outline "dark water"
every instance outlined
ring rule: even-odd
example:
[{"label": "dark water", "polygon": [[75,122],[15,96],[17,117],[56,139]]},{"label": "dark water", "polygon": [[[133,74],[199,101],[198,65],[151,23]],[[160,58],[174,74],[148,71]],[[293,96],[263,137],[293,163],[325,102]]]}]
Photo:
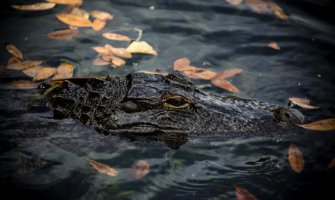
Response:
[{"label": "dark water", "polygon": [[[17,90],[7,87],[7,83],[14,80],[28,79],[23,73],[8,71],[1,75],[0,106],[0,182],[2,195],[9,194],[13,197],[30,197],[37,199],[237,199],[234,192],[236,184],[245,188],[259,199],[323,199],[335,189],[334,170],[327,170],[327,166],[335,155],[335,131],[325,132],[305,131],[291,132],[279,138],[224,139],[205,143],[194,140],[174,150],[157,143],[145,143],[96,134],[93,128],[85,126],[74,120],[53,120],[51,111],[34,100],[34,90]],[[62,11],[63,5],[52,10],[39,12],[23,12],[10,9],[6,1],[2,1],[0,16],[0,38],[2,44],[11,43],[20,48],[27,59],[41,59],[53,65],[64,58],[76,66],[74,77],[81,77],[123,74],[139,70],[163,70],[171,72],[173,60],[187,56],[193,65],[218,71],[236,67],[244,69],[243,74],[230,79],[241,91],[237,96],[261,100],[284,105],[288,103],[288,98],[293,96],[306,97],[322,108],[311,111],[302,110],[310,121],[335,117],[335,72],[334,68],[335,30],[331,16],[335,9],[333,2],[325,0],[275,0],[290,15],[287,22],[270,15],[255,14],[243,5],[234,7],[221,0],[209,1],[129,1],[86,0],[82,8],[89,10],[97,9],[111,12],[115,16],[104,31],[116,31],[136,38],[137,34],[133,28],[143,29],[143,40],[147,41],[159,52],[158,56],[137,56],[121,68],[98,67],[91,64],[97,54],[90,47],[110,43],[118,47],[125,44],[102,39],[101,34],[84,27],[79,37],[70,41],[55,41],[47,38],[48,32],[67,27],[55,19],[54,15]],[[295,143],[305,156],[305,169],[298,175],[290,168],[287,157],[287,151],[290,143]],[[128,171],[136,160],[147,160],[150,166],[150,174],[139,180],[135,180]],[[97,173],[87,162],[87,157],[109,165],[119,171],[119,176],[112,177]],[[10,56],[2,47],[0,53],[0,63],[5,66]],[[266,46],[269,41],[275,41],[282,47],[281,51],[272,50]],[[204,89],[211,93],[230,95],[225,91],[213,87]],[[34,2],[30,1],[10,1],[11,3]],[[193,81],[197,84],[206,84],[206,81]]]}]

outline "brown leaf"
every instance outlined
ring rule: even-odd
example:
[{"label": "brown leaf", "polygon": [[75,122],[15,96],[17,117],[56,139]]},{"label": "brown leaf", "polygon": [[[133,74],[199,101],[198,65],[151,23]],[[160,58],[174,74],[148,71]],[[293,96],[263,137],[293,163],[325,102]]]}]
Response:
[{"label": "brown leaf", "polygon": [[31,77],[33,77],[33,81],[37,81],[46,79],[52,76],[56,73],[56,69],[55,68],[47,67],[36,66],[31,68],[30,68],[23,71],[25,74]]},{"label": "brown leaf", "polygon": [[43,2],[39,3],[23,5],[12,5],[12,8],[19,10],[32,11],[37,11],[46,10],[54,8],[56,4],[54,3]]},{"label": "brown leaf", "polygon": [[52,2],[58,4],[82,4],[83,1],[81,0],[47,0],[48,2]]},{"label": "brown leaf", "polygon": [[267,46],[273,49],[277,50],[281,50],[280,45],[279,47],[278,43],[274,42],[270,42],[270,44],[269,42]]},{"label": "brown leaf", "polygon": [[191,66],[187,66],[182,72],[190,78],[195,79],[209,80],[213,78],[217,75],[217,73],[210,70],[199,68],[198,68]]},{"label": "brown leaf", "polygon": [[7,66],[7,69],[16,70],[25,70],[25,69],[40,65],[40,64],[44,62],[42,61],[36,61],[26,60],[28,61],[24,61],[16,63],[11,64]]},{"label": "brown leaf", "polygon": [[232,5],[238,5],[242,3],[244,1],[242,0],[227,0],[225,1]]},{"label": "brown leaf", "polygon": [[290,101],[294,104],[300,107],[308,109],[316,109],[320,108],[316,106],[310,104],[310,100],[296,97],[292,97],[288,99],[290,100],[288,101]]},{"label": "brown leaf", "polygon": [[257,198],[247,190],[240,186],[235,186],[235,192],[237,200],[257,200]]},{"label": "brown leaf", "polygon": [[109,20],[112,20],[113,19],[113,15],[110,14],[110,13],[103,11],[98,10],[94,10],[89,13],[95,18],[103,21]]},{"label": "brown leaf", "polygon": [[108,44],[107,45],[106,43],[105,48],[108,48],[110,51],[110,53],[116,56],[123,58],[132,58],[131,52],[130,54],[125,48],[116,48]]},{"label": "brown leaf", "polygon": [[228,80],[220,78],[212,78],[211,80],[212,84],[218,87],[233,93],[237,93],[241,91],[240,90],[230,82]]},{"label": "brown leaf", "polygon": [[11,86],[12,86],[17,89],[33,89],[37,88],[37,86],[38,84],[29,80],[19,80],[17,81],[13,81],[11,82]]},{"label": "brown leaf", "polygon": [[94,31],[99,31],[103,29],[106,25],[106,21],[105,20],[95,19],[92,24],[92,27]]},{"label": "brown leaf", "polygon": [[71,40],[71,39],[79,34],[79,30],[77,29],[63,29],[65,30],[61,30],[53,32],[52,32],[48,34],[48,38],[52,39],[61,40]]},{"label": "brown leaf", "polygon": [[226,70],[225,70],[221,72],[217,73],[217,75],[213,78],[224,79],[240,74],[241,73],[242,73],[243,70],[238,68],[234,68]]},{"label": "brown leaf", "polygon": [[175,61],[173,65],[174,70],[179,71],[184,71],[185,69],[186,68],[190,66],[191,61],[186,57],[182,58],[180,58]]},{"label": "brown leaf", "polygon": [[113,168],[107,165],[96,161],[92,159],[88,159],[89,164],[100,173],[105,174],[109,176],[112,176],[113,177],[118,175],[118,171],[117,171]]},{"label": "brown leaf", "polygon": [[73,77],[74,67],[71,63],[65,62],[63,62],[57,67],[55,76],[51,78],[53,79],[51,80],[63,79],[67,79]]},{"label": "brown leaf", "polygon": [[295,144],[291,144],[288,150],[288,160],[291,167],[293,171],[295,171],[297,173],[301,173],[303,171],[305,162],[303,154]]},{"label": "brown leaf", "polygon": [[74,7],[71,11],[70,15],[71,14],[75,15],[79,15],[86,19],[89,19],[89,15],[90,15],[87,11],[78,7]]},{"label": "brown leaf", "polygon": [[269,7],[275,15],[279,18],[283,20],[288,20],[288,17],[280,6],[274,2],[270,1],[268,1],[268,5]]},{"label": "brown leaf", "polygon": [[127,48],[127,51],[130,53],[139,53],[146,54],[157,55],[157,53],[147,42],[143,41],[136,41],[132,42]]},{"label": "brown leaf", "polygon": [[145,176],[150,172],[150,166],[148,162],[149,161],[143,160],[139,160],[137,161],[132,165],[131,170],[131,174],[132,174],[134,178],[138,180],[143,178]]},{"label": "brown leaf", "polygon": [[118,57],[111,55],[102,55],[101,57],[102,59],[111,63],[112,67],[120,67],[126,64],[126,61]]},{"label": "brown leaf", "polygon": [[325,119],[313,122],[306,124],[301,124],[297,126],[299,126],[306,129],[320,131],[326,131],[335,130],[335,118],[331,118],[329,119]]},{"label": "brown leaf", "polygon": [[334,157],[328,165],[327,168],[329,170],[335,168],[335,158]]},{"label": "brown leaf", "polygon": [[22,62],[23,61],[19,58],[14,56],[8,60],[8,65],[9,65]]},{"label": "brown leaf", "polygon": [[127,36],[121,34],[113,33],[103,33],[102,36],[107,39],[121,41],[130,41],[131,39]]},{"label": "brown leaf", "polygon": [[90,20],[85,18],[81,15],[77,14],[67,14],[61,13],[56,15],[57,19],[66,24],[71,26],[84,27],[88,27],[92,26],[92,24]]},{"label": "brown leaf", "polygon": [[109,62],[111,61],[107,61],[103,60],[99,55],[93,62],[93,64],[99,66],[104,66],[112,64]]},{"label": "brown leaf", "polygon": [[260,14],[271,14],[272,12],[272,11],[269,7],[267,1],[263,0],[245,0],[246,5],[253,11]]},{"label": "brown leaf", "polygon": [[21,59],[21,60],[23,59],[23,55],[22,53],[18,48],[11,44],[7,44],[6,46],[6,50],[15,57]]}]

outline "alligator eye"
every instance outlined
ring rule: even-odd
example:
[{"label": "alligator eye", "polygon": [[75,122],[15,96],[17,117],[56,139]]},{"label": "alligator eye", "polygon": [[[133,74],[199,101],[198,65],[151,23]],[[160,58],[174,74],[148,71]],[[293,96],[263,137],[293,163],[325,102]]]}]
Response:
[{"label": "alligator eye", "polygon": [[175,108],[173,109],[183,108],[187,107],[191,105],[191,101],[182,96],[178,95],[174,95],[174,94],[167,93],[165,97],[162,101],[164,106],[168,108]]}]

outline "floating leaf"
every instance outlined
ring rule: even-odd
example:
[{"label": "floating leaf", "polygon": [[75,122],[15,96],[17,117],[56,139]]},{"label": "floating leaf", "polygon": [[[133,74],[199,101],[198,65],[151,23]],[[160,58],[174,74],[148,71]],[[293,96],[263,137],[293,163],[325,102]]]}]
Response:
[{"label": "floating leaf", "polygon": [[157,55],[157,53],[147,42],[143,41],[135,41],[133,42],[128,46],[127,51],[130,53],[139,53],[146,54]]},{"label": "floating leaf", "polygon": [[11,44],[7,44],[6,46],[6,50],[15,57],[21,59],[21,60],[23,59],[23,55],[22,53],[18,48]]},{"label": "floating leaf", "polygon": [[131,169],[131,173],[136,180],[141,179],[148,174],[150,170],[150,166],[148,162],[149,161],[143,160],[139,160],[137,161],[132,165]]},{"label": "floating leaf", "polygon": [[110,51],[110,53],[116,56],[124,58],[132,58],[131,52],[130,54],[125,48],[116,48],[110,45],[106,44],[105,47],[106,49],[107,47]]},{"label": "floating leaf", "polygon": [[118,171],[117,171],[113,168],[107,165],[96,161],[92,159],[88,159],[89,164],[100,173],[105,174],[109,176],[112,176],[113,177],[118,175]]},{"label": "floating leaf", "polygon": [[57,19],[64,23],[68,25],[80,27],[88,27],[92,26],[92,24],[90,20],[85,18],[81,15],[77,14],[67,14],[61,13],[56,15]]},{"label": "floating leaf", "polygon": [[86,19],[89,19],[89,15],[90,15],[87,11],[78,7],[74,7],[71,11],[71,13],[69,14],[75,15],[79,15]]},{"label": "floating leaf", "polygon": [[12,65],[13,64],[22,62],[23,61],[19,58],[14,56],[8,60],[8,65]]},{"label": "floating leaf", "polygon": [[247,190],[240,186],[235,186],[235,192],[237,200],[257,200],[257,198]]},{"label": "floating leaf", "polygon": [[131,39],[127,36],[121,34],[113,33],[103,33],[103,37],[107,39],[121,41],[130,41]]},{"label": "floating leaf", "polygon": [[52,2],[58,4],[82,4],[83,1],[81,0],[47,0],[48,2]]},{"label": "floating leaf", "polygon": [[187,57],[183,57],[185,58],[180,58],[175,61],[173,65],[174,70],[179,71],[184,71],[185,69],[186,68],[190,66],[191,62]]},{"label": "floating leaf", "polygon": [[280,45],[279,47],[278,43],[274,42],[270,42],[270,44],[269,42],[267,46],[273,49],[277,50],[281,50]]},{"label": "floating leaf", "polygon": [[329,170],[335,168],[335,158],[334,157],[328,165],[327,168]]},{"label": "floating leaf", "polygon": [[113,67],[120,67],[126,64],[126,61],[116,56],[110,55],[102,55],[101,58],[106,61],[110,62]]},{"label": "floating leaf", "polygon": [[36,66],[25,70],[22,72],[31,77],[33,77],[33,81],[37,81],[46,79],[56,74],[56,70],[55,68],[47,67]]},{"label": "floating leaf", "polygon": [[242,3],[244,1],[242,0],[227,0],[225,1],[232,5],[238,5]]},{"label": "floating leaf", "polygon": [[217,73],[217,76],[216,74],[215,78],[220,79],[225,79],[239,74],[242,73],[243,70],[238,68],[233,68],[231,69],[225,70],[221,72]]},{"label": "floating leaf", "polygon": [[113,19],[113,15],[112,15],[109,13],[104,11],[94,10],[89,13],[95,18],[103,21],[109,20],[112,20]]},{"label": "floating leaf", "polygon": [[269,7],[267,1],[263,0],[245,0],[245,2],[250,9],[255,12],[261,14],[271,14],[272,12],[272,11]]},{"label": "floating leaf", "polygon": [[103,29],[106,25],[106,21],[104,20],[95,19],[92,24],[92,27],[94,31],[99,31]]},{"label": "floating leaf", "polygon": [[212,84],[218,87],[233,93],[239,93],[240,91],[239,89],[230,82],[228,80],[219,78],[214,78],[212,79],[211,80]]},{"label": "floating leaf", "polygon": [[93,64],[99,66],[103,66],[110,65],[110,62],[102,59],[99,55],[93,62]]},{"label": "floating leaf", "polygon": [[33,82],[29,80],[17,80],[19,81],[15,81],[11,82],[11,86],[17,89],[33,89],[37,88],[37,83]]},{"label": "floating leaf", "polygon": [[26,60],[28,61],[24,61],[16,63],[11,64],[7,66],[7,69],[16,70],[24,70],[31,67],[37,66],[43,63],[43,61],[36,61]]},{"label": "floating leaf", "polygon": [[73,77],[74,67],[71,63],[65,62],[63,62],[57,67],[55,76],[51,79],[53,80],[62,79],[67,79]]},{"label": "floating leaf", "polygon": [[295,144],[291,144],[288,150],[288,160],[291,167],[293,171],[295,171],[297,173],[301,173],[303,171],[305,162],[303,154]]},{"label": "floating leaf", "polygon": [[188,66],[190,67],[184,69],[182,72],[190,78],[195,79],[209,80],[213,78],[217,75],[217,73],[210,70],[199,68],[197,68],[192,66]]},{"label": "floating leaf", "polygon": [[77,29],[63,29],[65,30],[61,30],[53,32],[52,32],[48,34],[48,38],[52,39],[61,40],[71,40],[71,39],[79,34],[79,30]]},{"label": "floating leaf", "polygon": [[308,109],[316,109],[320,108],[316,106],[310,104],[310,100],[296,97],[293,97],[289,98],[289,100],[290,101],[294,104],[299,106],[300,107]]},{"label": "floating leaf", "polygon": [[269,7],[275,15],[279,18],[283,20],[288,20],[288,17],[280,6],[274,2],[270,1],[267,2]]},{"label": "floating leaf", "polygon": [[335,130],[335,118],[329,118],[331,119],[326,119],[313,122],[306,124],[301,124],[297,126],[299,126],[306,129],[320,131],[326,131]]},{"label": "floating leaf", "polygon": [[12,8],[19,10],[32,11],[37,11],[46,10],[54,8],[56,4],[54,3],[43,2],[39,3],[23,5],[12,5]]}]

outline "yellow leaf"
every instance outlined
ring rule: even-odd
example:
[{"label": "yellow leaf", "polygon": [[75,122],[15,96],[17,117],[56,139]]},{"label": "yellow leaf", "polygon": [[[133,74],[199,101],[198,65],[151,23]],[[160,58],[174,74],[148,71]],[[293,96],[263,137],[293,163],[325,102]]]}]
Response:
[{"label": "yellow leaf", "polygon": [[106,25],[106,21],[104,20],[95,19],[92,24],[92,27],[94,31],[99,31],[103,29]]},{"label": "yellow leaf", "polygon": [[296,97],[293,97],[289,98],[289,100],[290,101],[294,104],[299,106],[300,107],[308,109],[316,109],[320,108],[316,106],[310,104],[310,100]]},{"label": "yellow leaf", "polygon": [[135,41],[133,42],[128,46],[127,51],[130,53],[139,53],[146,54],[157,55],[157,53],[147,42],[143,41]]},{"label": "yellow leaf", "polygon": [[84,27],[88,27],[92,26],[92,24],[90,20],[85,18],[81,15],[77,14],[58,14],[56,15],[57,19],[66,24],[71,26]]},{"label": "yellow leaf", "polygon": [[238,5],[242,3],[244,1],[242,0],[227,0],[225,1],[232,5]]},{"label": "yellow leaf", "polygon": [[81,0],[47,0],[48,2],[52,2],[58,4],[82,4],[83,1]]},{"label": "yellow leaf", "polygon": [[24,61],[16,63],[11,64],[7,66],[7,69],[16,70],[25,70],[25,69],[40,65],[43,61],[35,61],[27,60],[29,61]]},{"label": "yellow leaf", "polygon": [[138,179],[142,179],[145,176],[150,172],[150,166],[148,162],[149,161],[143,160],[139,160],[135,162],[132,166],[130,170],[132,171],[130,171],[133,177],[138,180]]},{"label": "yellow leaf", "polygon": [[109,20],[112,20],[113,19],[113,15],[112,15],[109,13],[104,11],[94,10],[89,13],[95,18],[103,21]]},{"label": "yellow leaf", "polygon": [[305,162],[303,154],[295,144],[291,144],[288,150],[288,160],[291,167],[293,171],[295,171],[297,173],[301,173],[303,171]]},{"label": "yellow leaf", "polygon": [[21,60],[23,59],[23,55],[22,53],[18,48],[11,44],[7,44],[6,46],[6,50],[15,57],[21,59]]},{"label": "yellow leaf", "polygon": [[299,126],[306,129],[320,131],[326,131],[335,130],[335,118],[329,118],[331,119],[326,119],[313,122],[306,124],[301,124],[297,126]]},{"label": "yellow leaf", "polygon": [[33,11],[47,10],[55,7],[56,4],[55,3],[51,3],[44,2],[40,3],[31,4],[23,5],[12,5],[13,8],[18,10]]},{"label": "yellow leaf", "polygon": [[53,32],[52,32],[48,34],[48,38],[52,39],[61,40],[71,40],[71,39],[79,34],[79,30],[77,29],[63,29],[65,30],[61,30]]},{"label": "yellow leaf", "polygon": [[62,79],[67,79],[72,77],[73,75],[74,70],[74,66],[70,63],[66,62],[63,62],[57,67],[55,76],[51,79],[53,80]]},{"label": "yellow leaf", "polygon": [[235,186],[235,192],[237,200],[257,200],[257,198],[247,190],[240,186]]},{"label": "yellow leaf", "polygon": [[113,177],[118,175],[118,171],[117,171],[113,168],[111,168],[111,167],[107,165],[96,161],[92,159],[88,159],[89,164],[100,173],[105,174],[109,176],[112,176]]},{"label": "yellow leaf", "polygon": [[270,42],[269,44],[268,42],[268,47],[269,47],[276,50],[280,50],[281,49],[279,45],[277,44],[279,43],[274,42]]},{"label": "yellow leaf", "polygon": [[113,33],[103,33],[103,37],[107,39],[121,41],[130,41],[131,39],[127,36],[121,34]]}]

